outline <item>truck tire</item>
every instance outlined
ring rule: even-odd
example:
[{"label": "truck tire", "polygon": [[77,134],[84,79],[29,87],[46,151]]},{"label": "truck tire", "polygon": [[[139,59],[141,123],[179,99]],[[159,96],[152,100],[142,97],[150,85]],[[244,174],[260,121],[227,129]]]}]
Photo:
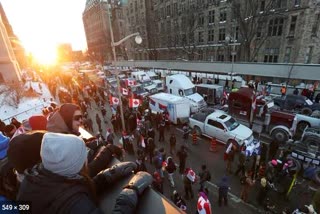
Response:
[{"label": "truck tire", "polygon": [[287,132],[285,130],[278,128],[274,130],[273,130],[271,134],[272,138],[280,143],[284,143],[288,141],[289,140],[289,136]]},{"label": "truck tire", "polygon": [[309,123],[305,121],[300,121],[302,122],[299,122],[297,126],[297,130],[299,133],[303,133],[305,129],[305,128],[310,127],[310,124]]},{"label": "truck tire", "polygon": [[303,109],[302,107],[301,113],[304,115],[310,116],[312,114],[312,110],[310,108],[306,107],[304,107]]},{"label": "truck tire", "polygon": [[201,129],[197,126],[195,126],[194,128],[195,132],[196,130],[197,136],[201,136],[202,134],[202,133]]}]

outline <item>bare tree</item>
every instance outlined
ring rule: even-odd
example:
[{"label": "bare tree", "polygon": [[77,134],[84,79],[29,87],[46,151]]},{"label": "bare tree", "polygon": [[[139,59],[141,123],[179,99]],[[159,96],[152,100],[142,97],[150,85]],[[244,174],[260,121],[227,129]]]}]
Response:
[{"label": "bare tree", "polygon": [[239,26],[239,30],[241,38],[240,41],[244,56],[243,59],[245,61],[253,61],[257,55],[260,49],[268,37],[268,33],[264,31],[266,31],[266,25],[270,15],[275,15],[274,10],[275,0],[231,0],[231,5],[233,17]]}]

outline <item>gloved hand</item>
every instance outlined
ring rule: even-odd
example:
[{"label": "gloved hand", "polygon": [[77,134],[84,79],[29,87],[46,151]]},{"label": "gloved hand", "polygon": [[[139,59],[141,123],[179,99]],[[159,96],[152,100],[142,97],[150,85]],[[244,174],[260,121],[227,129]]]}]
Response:
[{"label": "gloved hand", "polygon": [[138,195],[141,195],[146,188],[151,185],[153,180],[152,176],[148,173],[143,171],[140,171],[130,180],[128,185],[123,188],[125,188],[132,189],[136,191]]},{"label": "gloved hand", "polygon": [[127,176],[133,173],[133,172],[137,167],[137,165],[133,162],[122,162],[120,163],[115,165],[110,168],[104,170],[98,173],[93,179],[96,185],[96,189],[98,190],[100,189],[104,190],[105,188],[104,189],[105,186],[113,183],[119,179]]}]

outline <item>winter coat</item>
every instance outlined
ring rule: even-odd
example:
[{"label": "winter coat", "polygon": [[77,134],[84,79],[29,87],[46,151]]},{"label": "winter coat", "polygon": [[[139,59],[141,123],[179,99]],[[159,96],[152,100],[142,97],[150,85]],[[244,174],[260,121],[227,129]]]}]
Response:
[{"label": "winter coat", "polygon": [[219,190],[219,194],[223,195],[227,195],[228,194],[229,186],[227,179],[227,177],[223,177],[219,184],[218,185]]},{"label": "winter coat", "polygon": [[83,177],[79,175],[73,178],[66,178],[53,173],[43,168],[43,165],[38,165],[27,172],[25,178],[21,184],[17,198],[20,201],[28,201],[32,203],[32,214],[40,214],[44,213],[48,214],[69,213],[89,213],[98,214],[103,212],[94,204],[93,197],[84,181]]},{"label": "winter coat", "polygon": [[166,167],[166,171],[170,174],[174,173],[176,171],[176,167],[174,162],[173,161],[169,161],[167,166]]}]

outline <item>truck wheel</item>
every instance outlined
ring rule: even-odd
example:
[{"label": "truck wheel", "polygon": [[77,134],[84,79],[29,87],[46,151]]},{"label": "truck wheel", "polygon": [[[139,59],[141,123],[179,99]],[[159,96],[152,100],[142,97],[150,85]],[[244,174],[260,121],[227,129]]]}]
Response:
[{"label": "truck wheel", "polygon": [[280,143],[284,143],[288,141],[289,140],[289,136],[288,136],[287,132],[281,129],[275,129],[271,134],[272,138]]},{"label": "truck wheel", "polygon": [[304,121],[300,122],[299,122],[297,126],[297,131],[301,133],[303,133],[303,132],[305,129],[306,128],[310,126],[311,125],[307,122]]},{"label": "truck wheel", "polygon": [[312,110],[310,108],[306,107],[304,108],[302,108],[301,113],[304,115],[310,116],[312,114]]},{"label": "truck wheel", "polygon": [[195,126],[194,128],[195,132],[196,130],[197,136],[201,136],[202,134],[202,133],[201,129],[197,126]]}]

